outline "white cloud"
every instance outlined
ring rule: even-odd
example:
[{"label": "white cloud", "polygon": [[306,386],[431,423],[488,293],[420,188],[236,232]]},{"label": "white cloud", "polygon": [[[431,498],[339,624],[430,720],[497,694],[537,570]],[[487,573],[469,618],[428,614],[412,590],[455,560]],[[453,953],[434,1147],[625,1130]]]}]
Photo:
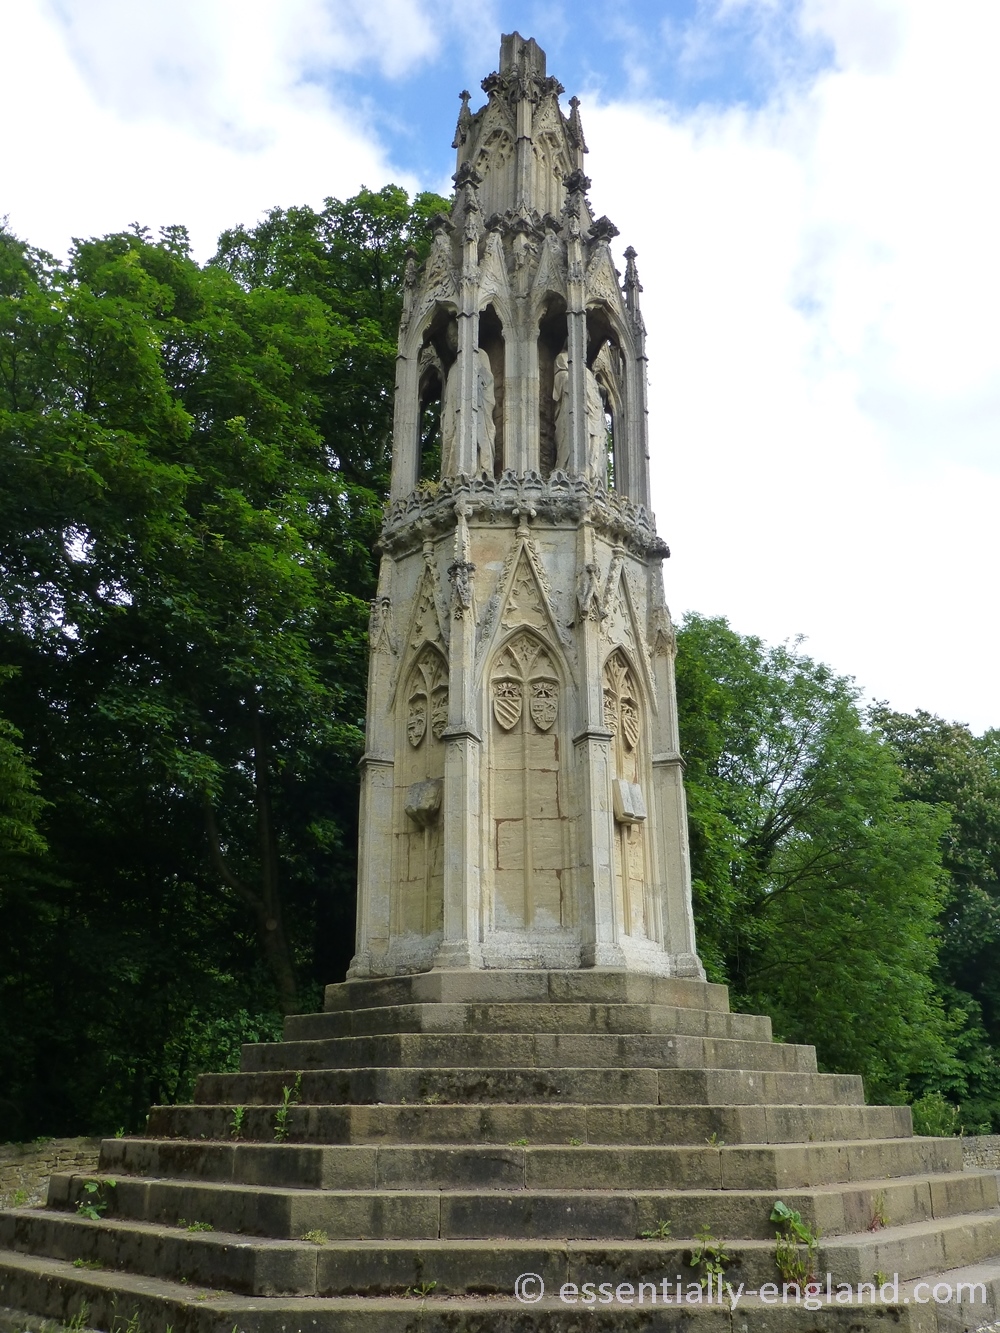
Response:
[{"label": "white cloud", "polygon": [[596,208],[607,208],[639,254],[650,337],[655,501],[662,530],[676,551],[665,571],[675,607],[729,615],[738,628],[776,640],[804,631],[811,651],[902,708],[924,707],[983,726],[1000,724],[995,682],[1000,633],[992,608],[1000,570],[994,534],[1000,509],[1000,349],[994,313],[1000,304],[1000,197],[990,176],[1000,90],[990,68],[1000,17],[992,4],[808,0],[806,20],[835,47],[837,64],[806,90],[786,89],[760,112],[681,113],[646,103],[584,108]]},{"label": "white cloud", "polygon": [[222,227],[253,219],[270,204],[313,201],[393,178],[416,185],[390,163],[358,107],[334,100],[318,79],[334,72],[376,67],[391,77],[433,56],[437,33],[419,0],[394,0],[375,6],[356,0],[284,0],[280,6],[261,0],[156,0],[138,5],[129,0],[29,0],[0,10],[0,112],[4,125],[20,127],[0,142],[0,213],[9,212],[12,228],[31,241],[62,253],[72,233],[87,235],[122,228],[135,218],[154,227],[180,221],[190,226],[199,254],[208,256]]}]

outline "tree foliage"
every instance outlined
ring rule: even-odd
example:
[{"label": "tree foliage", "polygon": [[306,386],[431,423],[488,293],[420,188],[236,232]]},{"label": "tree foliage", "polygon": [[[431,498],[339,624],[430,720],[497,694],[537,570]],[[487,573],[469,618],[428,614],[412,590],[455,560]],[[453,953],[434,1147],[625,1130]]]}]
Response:
[{"label": "tree foliage", "polygon": [[[272,1012],[315,1002],[319,984],[343,969],[352,947],[357,760],[363,738],[367,605],[374,583],[373,551],[388,456],[394,333],[405,246],[420,243],[431,196],[414,205],[390,186],[312,215],[312,241],[303,243],[303,209],[271,214],[261,229],[224,238],[217,262],[201,268],[178,227],[153,240],[141,230],[75,243],[66,265],[0,232],[0,467],[8,482],[0,499],[0,663],[17,670],[5,693],[14,730],[0,735],[0,840],[8,803],[21,820],[20,840],[35,865],[3,890],[7,918],[0,962],[9,1021],[0,1136],[137,1123],[150,1100],[180,1093],[209,1055],[228,1058],[242,1035],[273,1029]],[[17,731],[23,734],[27,760],[17,768]],[[39,796],[31,789],[28,760],[39,774]]]},{"label": "tree foliage", "polygon": [[927,802],[902,799],[902,775],[891,750],[866,723],[853,684],[789,646],[766,648],[759,639],[738,635],[723,621],[689,615],[678,637],[678,685],[681,731],[686,757],[699,944],[714,978],[731,982],[742,1006],[770,1014],[783,1037],[815,1043],[826,1068],[865,1073],[872,1093],[884,1096],[956,1073],[955,1045],[934,976],[944,884],[938,847],[948,818]]}]

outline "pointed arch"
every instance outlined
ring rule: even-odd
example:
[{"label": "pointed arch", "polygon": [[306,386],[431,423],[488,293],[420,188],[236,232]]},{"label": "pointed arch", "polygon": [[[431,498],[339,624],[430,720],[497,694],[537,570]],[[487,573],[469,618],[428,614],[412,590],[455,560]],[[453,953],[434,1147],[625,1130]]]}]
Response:
[{"label": "pointed arch", "polygon": [[572,915],[572,874],[575,863],[575,824],[571,814],[564,757],[568,752],[568,674],[560,650],[532,625],[519,625],[497,643],[486,674],[485,720],[489,744],[489,862],[492,885],[490,913],[495,931],[557,931],[566,927]]},{"label": "pointed arch", "polygon": [[612,803],[615,820],[613,855],[614,886],[625,934],[644,939],[655,937],[655,918],[650,894],[651,860],[646,815],[646,794],[650,789],[648,710],[645,704],[641,675],[623,648],[615,647],[607,656],[602,671],[602,714],[605,727],[611,734]]},{"label": "pointed arch", "polygon": [[392,910],[394,934],[432,939],[441,928],[443,915],[443,876],[444,872],[442,807],[445,752],[443,737],[447,724],[449,703],[448,664],[439,646],[425,641],[412,656],[402,681],[397,718]]}]

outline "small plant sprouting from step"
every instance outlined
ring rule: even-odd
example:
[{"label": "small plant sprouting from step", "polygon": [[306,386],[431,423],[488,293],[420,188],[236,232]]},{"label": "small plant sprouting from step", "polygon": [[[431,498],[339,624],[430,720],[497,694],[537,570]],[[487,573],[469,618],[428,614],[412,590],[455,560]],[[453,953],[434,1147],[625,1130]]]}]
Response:
[{"label": "small plant sprouting from step", "polygon": [[662,1219],[658,1219],[653,1228],[640,1232],[639,1235],[641,1239],[650,1240],[665,1240],[671,1237],[672,1231],[672,1223],[668,1220]]},{"label": "small plant sprouting from step", "polygon": [[236,1140],[241,1139],[246,1112],[246,1106],[234,1106],[232,1117],[230,1124],[230,1137]]},{"label": "small plant sprouting from step", "polygon": [[801,1287],[814,1281],[820,1231],[814,1232],[802,1218],[800,1212],[791,1209],[780,1200],[775,1202],[770,1215],[770,1220],[785,1228],[776,1233],[775,1263],[785,1283]]},{"label": "small plant sprouting from step", "polygon": [[76,1313],[64,1326],[68,1333],[82,1333],[88,1326],[90,1311],[88,1303],[83,1301]]},{"label": "small plant sprouting from step", "polygon": [[872,1207],[872,1217],[867,1229],[872,1232],[887,1228],[891,1223],[885,1209],[886,1200],[884,1191],[879,1191],[876,1195]]},{"label": "small plant sprouting from step", "polygon": [[570,1146],[577,1147],[582,1146],[583,1140],[578,1137],[571,1137],[568,1142]]},{"label": "small plant sprouting from step", "polygon": [[299,1103],[301,1092],[302,1075],[300,1071],[292,1085],[285,1085],[282,1090],[282,1100],[275,1113],[274,1120],[274,1135],[275,1141],[280,1142],[287,1140],[289,1133],[288,1121],[291,1108]]},{"label": "small plant sprouting from step", "polygon": [[[109,1333],[142,1333],[141,1323],[138,1309],[134,1309],[131,1315],[126,1320],[116,1312],[111,1319]],[[117,1305],[117,1296],[113,1301],[115,1308]]]},{"label": "small plant sprouting from step", "polygon": [[418,1298],[425,1299],[433,1292],[437,1285],[437,1281],[426,1281],[408,1289],[407,1294]]},{"label": "small plant sprouting from step", "polygon": [[100,1270],[104,1268],[104,1262],[98,1259],[86,1259],[79,1257],[73,1261],[73,1267],[78,1269],[93,1270]]},{"label": "small plant sprouting from step", "polygon": [[30,1196],[27,1190],[21,1188],[14,1191],[6,1204],[0,1202],[0,1207],[21,1208],[27,1203]]},{"label": "small plant sprouting from step", "polygon": [[716,1131],[714,1131],[706,1140],[707,1145],[711,1147],[720,1147],[725,1146],[725,1140],[721,1139]]},{"label": "small plant sprouting from step", "polygon": [[511,1141],[509,1146],[514,1147],[525,1147],[529,1146],[529,1142],[528,1138],[520,1138]]},{"label": "small plant sprouting from step", "polygon": [[302,1234],[301,1239],[306,1242],[319,1246],[325,1245],[329,1243],[329,1235],[325,1230],[319,1229],[313,1229]]},{"label": "small plant sprouting from step", "polygon": [[881,1270],[876,1270],[873,1275],[873,1280],[877,1289],[880,1289],[889,1282],[889,1275],[885,1272]]},{"label": "small plant sprouting from step", "polygon": [[115,1130],[114,1137],[116,1139],[123,1139],[125,1136],[125,1129],[123,1125]]},{"label": "small plant sprouting from step", "polygon": [[698,1232],[695,1238],[697,1243],[688,1256],[688,1264],[699,1276],[700,1286],[704,1289],[709,1289],[711,1284],[717,1279],[721,1281],[731,1261],[731,1257],[724,1241],[714,1236],[706,1223]]},{"label": "small plant sprouting from step", "polygon": [[427,1105],[440,1105],[444,1100],[443,1095],[437,1092],[433,1092],[426,1095],[422,1098],[423,1103]]},{"label": "small plant sprouting from step", "polygon": [[205,1221],[194,1221],[189,1223],[183,1220],[178,1223],[189,1232],[209,1232],[214,1231],[214,1227],[212,1223]]},{"label": "small plant sprouting from step", "polygon": [[77,1203],[77,1215],[95,1221],[100,1221],[103,1214],[107,1209],[109,1201],[105,1191],[115,1189],[117,1182],[113,1179],[102,1180],[88,1179],[83,1182],[83,1193]]}]

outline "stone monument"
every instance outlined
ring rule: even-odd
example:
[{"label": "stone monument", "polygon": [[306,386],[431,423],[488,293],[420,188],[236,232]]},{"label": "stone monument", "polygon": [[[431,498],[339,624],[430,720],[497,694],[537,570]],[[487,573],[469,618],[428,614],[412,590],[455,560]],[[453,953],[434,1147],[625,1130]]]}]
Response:
[{"label": "stone monument", "polygon": [[286,1017],[281,1041],[245,1045],[239,1072],[200,1075],[191,1104],[152,1107],[145,1134],[104,1140],[97,1170],[54,1172],[45,1209],[0,1209],[0,1329],[40,1328],[17,1310],[111,1333],[593,1333],[967,1333],[1000,1327],[1000,1211],[996,1172],[963,1170],[960,1140],[913,1137],[909,1107],[867,1105],[859,1077],[818,1071],[814,1048],[773,1042],[769,1018],[730,1011],[726,988],[702,980],[693,942],[672,674],[673,641],[658,572],[663,548],[647,508],[643,335],[633,254],[621,290],[607,246],[614,229],[587,205],[579,109],[564,118],[537,45],[504,37],[500,72],[486,79],[487,106],[459,117],[458,197],[421,274],[411,264],[400,346],[393,491],[371,628],[371,711],[365,764],[359,938],[352,979],[326,987],[323,1012]]},{"label": "stone monument", "polygon": [[391,498],[383,529],[381,571],[371,622],[368,731],[363,773],[357,950],[349,976],[363,978],[446,968],[614,968],[661,975],[704,977],[694,943],[686,817],[673,676],[674,638],[660,574],[667,548],[656,533],[649,503],[645,336],[634,250],[628,248],[622,285],[609,247],[617,228],[592,214],[583,167],[586,148],[577,99],[566,116],[539,45],[516,34],[503,37],[500,70],[483,81],[488,102],[474,114],[464,92],[456,136],[456,195],[451,214],[435,217],[433,246],[423,267],[408,263],[398,351]]}]

